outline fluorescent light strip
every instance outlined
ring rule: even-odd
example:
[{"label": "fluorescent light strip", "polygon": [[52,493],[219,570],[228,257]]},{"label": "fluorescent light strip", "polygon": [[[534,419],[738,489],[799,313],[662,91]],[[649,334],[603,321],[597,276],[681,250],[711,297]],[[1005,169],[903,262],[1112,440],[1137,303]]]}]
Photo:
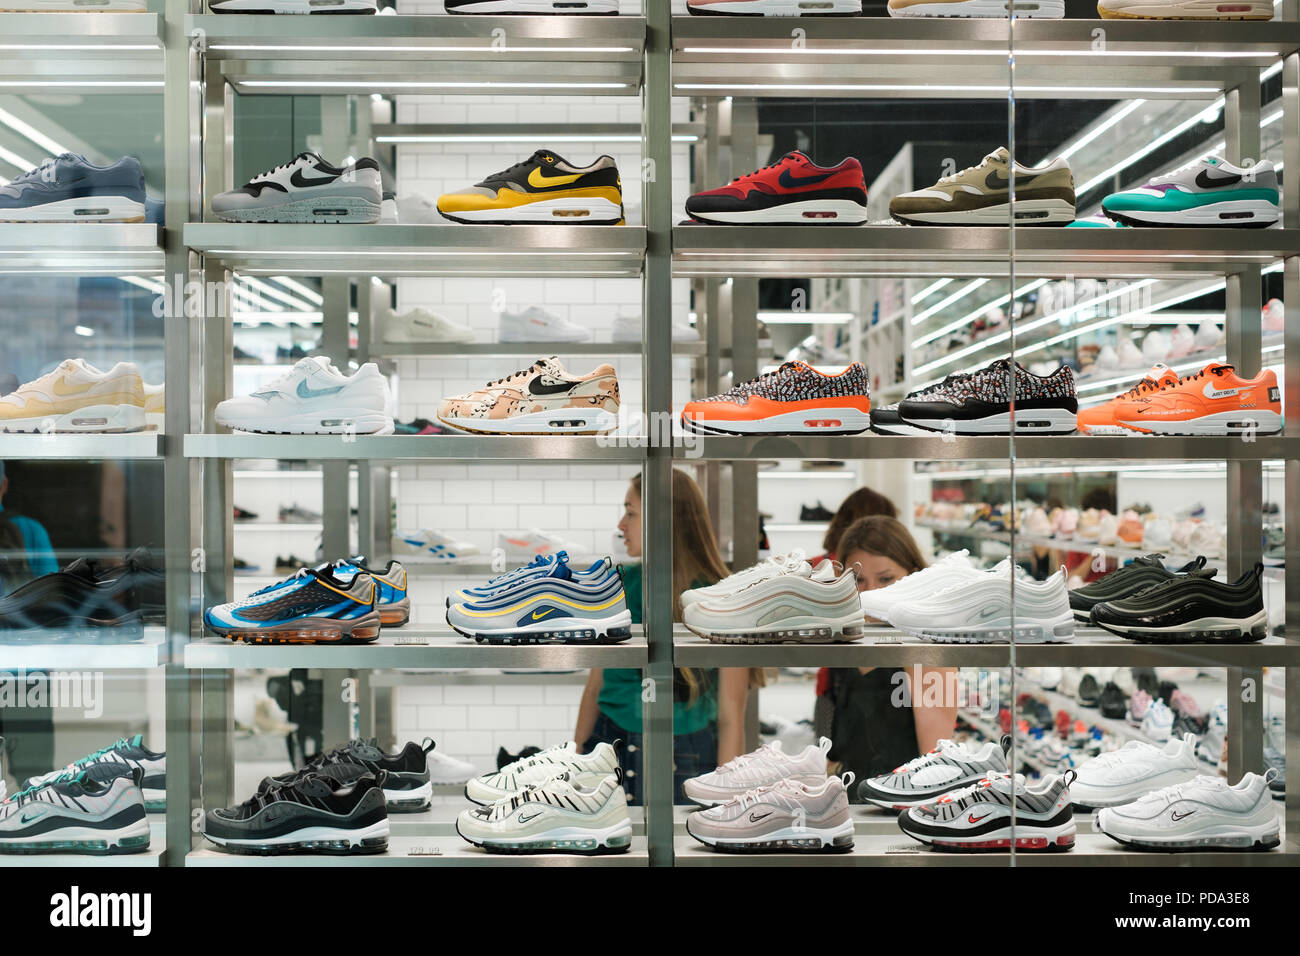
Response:
[{"label": "fluorescent light strip", "polygon": [[813,324],[836,325],[846,324],[852,320],[855,314],[851,312],[813,312],[777,311],[761,311],[756,314],[757,320],[770,324]]},{"label": "fluorescent light strip", "polygon": [[979,278],[970,282],[954,293],[932,305],[912,318],[912,325],[915,326],[931,316],[964,297],[988,282],[989,278]]},{"label": "fluorescent light strip", "polygon": [[[684,47],[680,52],[685,54],[770,56],[774,53],[823,56],[833,55],[890,56],[970,56],[995,58],[1006,61],[1008,51],[990,49],[928,48],[924,49],[902,48],[796,48],[787,44],[779,47]],[[1014,56],[1018,59],[1029,57],[1085,57],[1104,56],[1224,59],[1280,57],[1281,53],[1273,51],[1199,51],[1189,52],[1169,50],[1151,51],[1077,49],[1017,49]]]},{"label": "fluorescent light strip", "polygon": [[286,304],[299,311],[310,311],[309,304],[259,279],[249,276],[240,276],[240,280],[263,294]]},{"label": "fluorescent light strip", "polygon": [[306,88],[363,90],[371,88],[382,89],[534,89],[559,90],[582,89],[590,90],[611,89],[629,89],[633,84],[629,82],[593,82],[477,81],[334,81],[277,79],[273,80],[237,80],[239,86],[253,88]]},{"label": "fluorescent light strip", "polygon": [[[470,250],[442,251],[431,249],[418,251],[378,250],[371,252],[364,250],[297,250],[263,249],[254,250],[242,249],[208,249],[209,254],[225,257],[246,256],[261,258],[269,258],[273,256],[344,256],[353,257],[366,256],[387,258],[428,257],[455,257],[459,258],[486,257],[498,258],[507,257],[571,257],[572,253],[564,251],[478,251]],[[628,251],[605,253],[627,258],[640,257],[641,253]]]},{"label": "fluorescent light strip", "polygon": [[0,147],[0,159],[25,172],[29,171],[37,167],[39,164],[25,158],[3,147]]},{"label": "fluorescent light strip", "polygon": [[1143,99],[1136,99],[1122,107],[1075,142],[1054,157],[1048,157],[1042,160],[1038,165],[1044,165],[1056,159],[1068,158],[1088,145],[1147,102]]},{"label": "fluorescent light strip", "polygon": [[[1201,111],[1155,139],[1144,147],[1090,180],[1076,190],[1076,196],[1082,195],[1111,178],[1116,173],[1150,154],[1197,124],[1201,122],[1201,117],[1205,111]],[[1220,96],[1209,109],[1221,109],[1226,101]]]},{"label": "fluorescent light strip", "polygon": [[912,297],[911,304],[915,305],[925,298],[954,281],[952,278],[944,278],[936,281]]},{"label": "fluorescent light strip", "polygon": [[0,44],[0,51],[90,51],[112,53],[127,51],[160,51],[160,47],[153,45],[103,45],[83,44],[79,45],[63,44],[53,45],[39,44]]},{"label": "fluorescent light strip", "polygon": [[146,279],[136,276],[126,275],[128,276],[119,276],[121,281],[137,286],[157,295],[165,294],[166,288],[163,283],[153,280]]},{"label": "fluorescent light strip", "polygon": [[[675,88],[681,90],[722,90],[768,92],[820,92],[984,92],[1005,95],[1009,87],[1004,85],[883,84],[789,84],[695,83],[674,83]],[[1038,86],[1016,85],[1016,93],[1057,93],[1068,92],[1106,96],[1117,94],[1177,95],[1187,98],[1216,95],[1221,92],[1219,87],[1162,87],[1124,86],[1114,87]]]},{"label": "fluorescent light strip", "polygon": [[[529,134],[511,135],[474,135],[470,134],[426,135],[382,135],[375,137],[375,142],[390,144],[472,143],[563,142],[567,143],[614,142],[640,143],[644,140],[640,135],[606,134],[597,134],[586,136],[575,134],[548,135],[540,137]],[[693,143],[698,141],[699,136],[692,134],[676,134],[671,137],[673,142]]]},{"label": "fluorescent light strip", "polygon": [[70,151],[69,149],[34,127],[5,110],[0,109],[0,122],[44,149],[52,156],[57,156]]},{"label": "fluorescent light strip", "polygon": [[92,79],[81,81],[74,80],[62,81],[32,80],[10,81],[0,81],[0,87],[7,88],[152,88],[160,88],[164,86],[164,81],[124,81]]},{"label": "fluorescent light strip", "polygon": [[267,300],[257,295],[238,283],[230,285],[232,295],[244,299],[252,305],[262,310],[272,312],[285,312],[284,307],[276,303]]},{"label": "fluorescent light strip", "polygon": [[363,54],[416,53],[481,53],[486,52],[501,53],[548,53],[562,55],[577,53],[637,53],[636,49],[628,46],[606,47],[571,47],[517,46],[494,48],[459,46],[395,46],[321,45],[301,46],[293,45],[224,44],[210,46],[212,51],[253,52],[353,52]]},{"label": "fluorescent light strip", "polygon": [[272,276],[270,280],[296,292],[303,298],[314,305],[319,306],[323,304],[323,297],[317,292],[294,279],[286,276]]},{"label": "fluorescent light strip", "polygon": [[[921,337],[914,339],[912,343],[913,347],[925,344],[968,324],[973,320],[991,309],[999,308],[1011,301],[1012,295],[1006,294],[937,330],[932,331]],[[1048,279],[1037,279],[1015,291],[1014,295],[1017,300],[1047,283]]]}]

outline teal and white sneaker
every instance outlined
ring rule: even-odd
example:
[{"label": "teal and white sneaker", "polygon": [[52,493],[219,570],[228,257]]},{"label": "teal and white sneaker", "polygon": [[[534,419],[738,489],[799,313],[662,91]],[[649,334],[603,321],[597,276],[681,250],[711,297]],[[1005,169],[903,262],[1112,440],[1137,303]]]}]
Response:
[{"label": "teal and white sneaker", "polygon": [[1120,228],[1125,226],[1125,224],[1110,218],[1103,213],[1099,212],[1082,219],[1078,219],[1068,224],[1066,228]]},{"label": "teal and white sneaker", "polygon": [[1273,225],[1280,220],[1279,191],[1276,170],[1271,162],[1262,161],[1250,167],[1238,167],[1220,158],[1208,157],[1168,174],[1153,178],[1144,186],[1107,196],[1101,204],[1105,215],[1121,223],[1140,226],[1211,226],[1261,228]]},{"label": "teal and white sneaker", "polygon": [[627,852],[631,845],[632,829],[620,770],[616,770],[592,786],[583,786],[564,771],[495,804],[464,810],[457,819],[457,832],[466,841],[489,852],[515,854],[558,852],[591,855]]},{"label": "teal and white sneaker", "polygon": [[149,847],[150,833],[141,786],[142,771],[137,768],[128,773],[115,776],[86,771],[59,777],[53,782],[19,791],[0,805],[0,853],[71,853],[114,854],[144,852]]}]

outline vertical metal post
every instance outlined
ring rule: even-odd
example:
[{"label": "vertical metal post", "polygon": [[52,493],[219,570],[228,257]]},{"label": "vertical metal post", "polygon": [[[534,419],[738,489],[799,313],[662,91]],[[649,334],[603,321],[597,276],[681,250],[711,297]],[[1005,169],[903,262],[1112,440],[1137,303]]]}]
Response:
[{"label": "vertical metal post", "polygon": [[[643,478],[643,620],[649,648],[648,676],[654,689],[643,710],[644,749],[643,786],[650,865],[671,867],[673,860],[673,651],[672,522],[656,516],[671,516],[672,449],[648,443]],[[672,416],[671,277],[672,180],[671,129],[671,17],[668,3],[648,4],[643,99],[643,153],[653,174],[646,178],[643,198],[647,243],[643,280],[643,355],[644,407],[651,424],[661,415]],[[651,425],[652,437],[661,430]]]},{"label": "vertical metal post", "polygon": [[[1288,54],[1284,59],[1282,77],[1283,129],[1283,149],[1284,169],[1294,170],[1300,167],[1300,143],[1300,52]],[[1300,190],[1287,188],[1282,195],[1283,211],[1283,227],[1289,229],[1300,228]],[[1283,7],[1300,8],[1300,0],[1287,0]],[[1294,16],[1287,19],[1300,19]]]},{"label": "vertical metal post", "polygon": [[[731,279],[731,322],[732,368],[735,382],[750,380],[758,374],[757,335],[758,279]],[[759,547],[757,462],[733,462],[732,490],[734,565],[738,569],[757,563]],[[747,97],[733,99],[730,105],[731,159],[731,175],[737,175],[751,170],[755,163],[758,126],[756,100]]]},{"label": "vertical metal post", "polygon": [[[1286,538],[1286,568],[1300,568],[1300,493],[1300,460],[1292,458],[1285,462],[1284,515]],[[1300,377],[1294,371],[1300,351],[1300,322],[1286,323],[1284,334],[1285,354],[1288,358],[1288,371],[1284,383],[1285,435],[1300,435]],[[1288,767],[1300,767],[1300,668],[1285,668],[1285,705],[1286,733],[1284,758]],[[1288,57],[1284,73],[1284,98],[1286,106],[1288,149],[1292,148],[1291,139],[1297,135],[1300,112],[1295,109],[1300,92],[1300,55]],[[1285,577],[1285,637],[1288,644],[1300,644],[1300,574],[1288,573]],[[1285,800],[1286,852],[1300,852],[1300,787],[1293,786],[1288,789]],[[1300,257],[1290,257],[1284,263],[1284,301],[1300,302]],[[1300,197],[1289,191],[1285,199],[1287,217],[1294,215]]]}]

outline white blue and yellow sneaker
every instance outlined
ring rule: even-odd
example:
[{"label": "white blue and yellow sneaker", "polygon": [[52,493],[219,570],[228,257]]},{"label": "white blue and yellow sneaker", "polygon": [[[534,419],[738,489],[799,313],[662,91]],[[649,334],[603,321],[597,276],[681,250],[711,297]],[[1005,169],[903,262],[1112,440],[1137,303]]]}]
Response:
[{"label": "white blue and yellow sneaker", "polygon": [[382,623],[379,609],[380,587],[371,575],[357,569],[336,574],[333,567],[303,569],[289,579],[256,592],[243,600],[213,607],[205,611],[204,622],[211,630],[224,637],[262,644],[330,643],[370,643],[378,638]]},{"label": "white blue and yellow sneaker", "polygon": [[563,565],[572,576],[578,579],[597,579],[606,577],[613,568],[613,561],[606,556],[582,570],[568,565],[569,557],[565,550],[537,556],[529,563],[491,579],[483,585],[461,589],[448,604],[455,602],[472,603],[493,597],[518,585],[522,580],[552,575],[557,564]]}]

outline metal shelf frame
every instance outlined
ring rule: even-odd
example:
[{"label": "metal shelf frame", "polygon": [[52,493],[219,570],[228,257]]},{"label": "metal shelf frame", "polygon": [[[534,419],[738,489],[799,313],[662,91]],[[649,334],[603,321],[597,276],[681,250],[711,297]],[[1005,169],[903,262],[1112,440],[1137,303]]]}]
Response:
[{"label": "metal shelf frame", "polygon": [[163,272],[162,231],[159,226],[148,223],[2,223],[0,227],[0,274],[91,275],[156,274]]},{"label": "metal shelf frame", "polygon": [[92,17],[70,17],[63,13],[31,13],[4,13],[4,55],[0,59],[0,88],[34,94],[55,86],[62,92],[86,94],[120,93],[125,90],[163,92],[164,56],[163,19],[156,13],[97,13]]},{"label": "metal shelf frame", "polygon": [[397,436],[279,436],[235,433],[223,435],[207,434],[186,435],[184,439],[185,454],[192,458],[217,459],[296,459],[318,461],[411,461],[434,460],[468,461],[477,460],[514,461],[598,462],[642,460],[644,455],[643,439],[636,436],[622,442],[615,435],[609,438],[578,436],[474,436],[465,435]]}]

